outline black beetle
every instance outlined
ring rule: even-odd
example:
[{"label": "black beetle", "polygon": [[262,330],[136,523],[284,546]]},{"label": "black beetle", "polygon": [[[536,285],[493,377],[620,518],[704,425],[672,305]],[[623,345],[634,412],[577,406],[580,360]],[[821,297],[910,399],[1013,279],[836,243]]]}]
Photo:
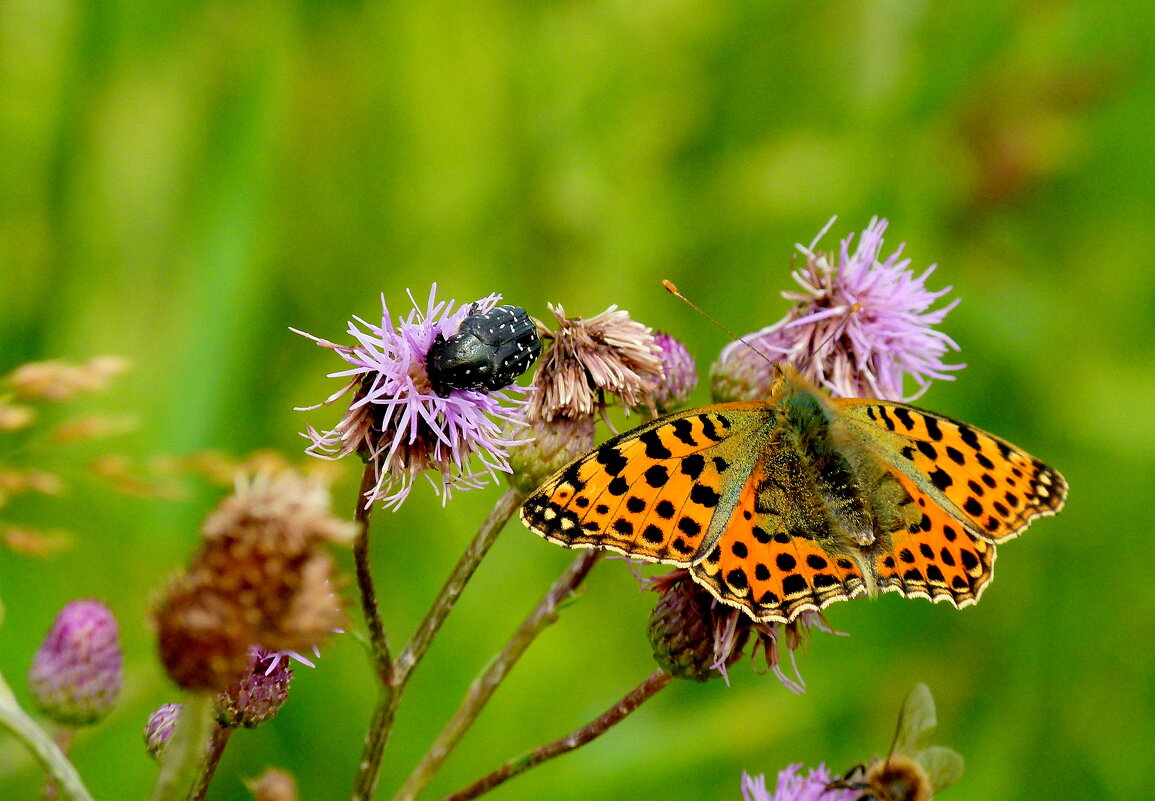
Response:
[{"label": "black beetle", "polygon": [[541,344],[535,325],[525,310],[518,306],[502,305],[483,313],[471,310],[461,324],[457,333],[447,339],[438,334],[426,357],[426,370],[434,391],[444,398],[452,389],[496,391],[510,384],[530,367],[540,354]]}]

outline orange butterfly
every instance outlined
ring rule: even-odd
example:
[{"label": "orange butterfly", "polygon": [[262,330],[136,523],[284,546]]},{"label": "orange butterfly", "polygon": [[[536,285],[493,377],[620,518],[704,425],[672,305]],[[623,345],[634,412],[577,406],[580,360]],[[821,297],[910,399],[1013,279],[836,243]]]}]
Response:
[{"label": "orange butterfly", "polygon": [[1034,518],[1058,513],[1065,500],[1068,485],[1058,472],[1003,440],[964,423],[905,404],[883,400],[830,398],[788,366],[783,371],[769,400],[718,404],[671,414],[615,437],[553,475],[522,505],[523,523],[550,541],[566,547],[602,548],[640,559],[684,567],[721,602],[745,609],[756,620],[789,622],[805,611],[822,609],[836,601],[888,591],[964,607],[976,602],[992,577],[996,545],[1017,536]]}]

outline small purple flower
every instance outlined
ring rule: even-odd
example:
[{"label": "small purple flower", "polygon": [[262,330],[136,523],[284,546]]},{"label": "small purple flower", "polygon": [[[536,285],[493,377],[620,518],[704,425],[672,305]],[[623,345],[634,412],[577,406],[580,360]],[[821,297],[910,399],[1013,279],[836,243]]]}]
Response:
[{"label": "small purple flower", "polygon": [[767,789],[764,773],[754,777],[743,771],[741,782],[741,788],[744,801],[854,801],[860,796],[857,790],[830,786],[834,779],[823,764],[812,770],[805,776],[801,776],[802,764],[792,764],[778,774],[776,787],[772,795]]},{"label": "small purple flower", "polygon": [[[471,313],[488,313],[501,299],[495,294],[454,310],[454,302],[436,301],[434,283],[424,311],[417,306],[395,324],[382,295],[383,319],[379,326],[354,317],[347,330],[358,345],[342,346],[296,330],[342,357],[352,367],[329,375],[352,379],[320,405],[329,404],[351,391],[355,394],[347,413],[332,430],[321,433],[309,426],[305,435],[313,444],[305,450],[315,456],[334,459],[355,451],[375,467],[377,482],[365,497],[367,506],[380,499],[386,507],[398,508],[407,497],[417,476],[430,470],[430,481],[445,501],[452,491],[483,487],[500,472],[510,473],[509,448],[523,442],[502,431],[503,421],[511,431],[524,425],[525,388],[513,384],[500,391],[452,390],[444,397],[434,391],[425,367],[426,357],[438,336],[448,339],[456,333],[463,319]],[[472,464],[476,456],[480,471]]]},{"label": "small purple flower", "polygon": [[661,358],[663,365],[663,378],[657,381],[652,400],[659,413],[664,414],[681,406],[697,386],[698,378],[695,362],[685,345],[671,335],[659,332],[655,334],[655,343],[661,351]]},{"label": "small purple flower", "polygon": [[156,709],[150,716],[143,731],[147,753],[155,759],[160,759],[163,755],[177,723],[183,706],[179,703],[167,703]]},{"label": "small purple flower", "polygon": [[29,682],[32,694],[43,711],[59,723],[71,725],[85,725],[98,722],[110,711],[121,689],[123,659],[116,620],[106,605],[94,600],[77,600],[69,603],[62,609],[37,653],[29,675]]},{"label": "small purple flower", "polygon": [[[852,252],[853,234],[842,240],[838,257],[813,250],[834,222],[833,218],[809,246],[797,245],[805,257],[805,267],[791,274],[803,290],[781,293],[798,304],[782,320],[744,338],[751,346],[772,359],[790,362],[814,383],[826,387],[836,396],[910,400],[924,393],[932,379],[953,380],[947,371],[961,369],[964,365],[946,365],[942,360],[947,351],[959,348],[945,333],[933,329],[959,301],[931,311],[931,306],[951,289],[929,291],[924,284],[934,269],[933,265],[917,276],[909,269],[910,259],[900,259],[904,244],[883,261],[879,261],[887,220],[873,218]],[[768,397],[776,375],[763,358],[741,341],[728,344],[712,370],[714,392],[720,401]],[[909,397],[904,390],[904,378],[908,373],[919,389]]]},{"label": "small purple flower", "polygon": [[243,727],[252,728],[266,721],[276,714],[287,699],[292,675],[287,652],[275,652],[253,647],[248,669],[232,685],[217,696],[217,720],[220,725],[230,728]]}]

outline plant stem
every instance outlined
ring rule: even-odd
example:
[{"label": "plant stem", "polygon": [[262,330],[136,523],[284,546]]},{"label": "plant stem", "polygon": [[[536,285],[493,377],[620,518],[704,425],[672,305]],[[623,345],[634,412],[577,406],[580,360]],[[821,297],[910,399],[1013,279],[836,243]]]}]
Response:
[{"label": "plant stem", "polygon": [[373,506],[365,503],[365,495],[375,484],[374,465],[366,464],[358,493],[354,518],[359,527],[353,545],[357,584],[368,631],[374,668],[383,687],[390,688],[393,680],[393,664],[386,634],[379,610],[370,566],[369,531]]},{"label": "plant stem", "polygon": [[[73,726],[61,724],[56,727],[53,739],[63,755],[68,758],[71,747],[75,739],[76,730]],[[58,794],[58,785],[51,775],[46,778],[41,801],[56,801]]]},{"label": "plant stem", "polygon": [[215,703],[215,694],[210,692],[186,692],[177,724],[162,761],[150,801],[179,801],[187,797],[201,770],[213,724],[212,714]]},{"label": "plant stem", "polygon": [[557,620],[562,606],[574,595],[586,576],[602,555],[601,551],[589,550],[581,553],[552,585],[545,595],[513,635],[502,651],[493,658],[478,677],[472,683],[460,706],[395,796],[393,801],[413,801],[434,776],[465,733],[471,726],[503,680],[529,646],[542,631]]},{"label": "plant stem", "polygon": [[442,801],[467,801],[478,797],[523,772],[584,745],[603,734],[626,717],[670,682],[673,677],[659,668],[639,685],[598,718],[567,736],[507,762],[499,768],[465,788],[447,797]]},{"label": "plant stem", "polygon": [[383,754],[392,726],[398,697],[390,686],[382,689],[370,723],[358,768],[351,801],[371,801],[375,796]]},{"label": "plant stem", "polygon": [[[517,490],[509,489],[502,495],[461,557],[413,637],[395,661],[390,664],[386,673],[389,679],[382,687],[366,739],[354,784],[353,801],[370,801],[375,793],[383,755],[400,697],[409,678],[480,563],[524,497]],[[368,581],[367,553],[366,549],[366,577]],[[361,566],[358,561],[359,583]],[[368,589],[372,593],[371,580]]]},{"label": "plant stem", "polygon": [[187,801],[203,801],[233,729],[229,727],[223,727],[218,724],[213,727],[209,748],[202,763],[200,776],[188,794]]},{"label": "plant stem", "polygon": [[524,494],[511,488],[504,492],[457,563],[426,616],[403,651],[396,660],[394,681],[400,693],[416,665],[421,661],[435,635],[454,606],[470,579],[506,524],[524,499]]},{"label": "plant stem", "polygon": [[75,768],[49,735],[29,717],[19,705],[4,679],[0,675],[0,727],[8,730],[28,749],[65,796],[75,801],[93,801],[91,796]]}]

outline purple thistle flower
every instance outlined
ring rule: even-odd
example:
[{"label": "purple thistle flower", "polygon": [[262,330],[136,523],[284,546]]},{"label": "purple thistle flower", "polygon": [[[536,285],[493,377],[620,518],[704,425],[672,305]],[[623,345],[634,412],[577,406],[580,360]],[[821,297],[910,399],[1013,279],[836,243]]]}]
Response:
[{"label": "purple thistle flower", "polygon": [[[495,294],[454,310],[454,302],[436,301],[434,283],[423,311],[410,296],[415,308],[395,324],[382,295],[383,317],[379,326],[354,317],[347,330],[358,345],[342,346],[293,329],[336,353],[352,366],[329,375],[335,377],[351,376],[350,382],[319,405],[329,405],[352,390],[355,395],[347,413],[333,429],[322,433],[308,426],[305,436],[313,443],[305,450],[317,457],[335,459],[355,451],[375,467],[377,483],[366,495],[366,506],[380,499],[386,507],[397,508],[407,498],[418,475],[431,470],[430,481],[445,502],[452,491],[484,487],[499,472],[510,473],[509,448],[524,442],[503,432],[502,421],[510,431],[524,425],[525,388],[513,384],[500,391],[452,390],[444,397],[433,390],[425,366],[426,357],[438,336],[452,338],[466,315],[491,311],[501,299]],[[475,456],[482,469],[478,470],[472,464]]]},{"label": "purple thistle flower", "polygon": [[248,668],[232,685],[217,696],[217,720],[220,725],[231,728],[242,727],[252,728],[273,717],[288,698],[289,685],[293,675],[287,658],[288,652],[275,652],[253,647]]},{"label": "purple thistle flower", "polygon": [[854,789],[829,786],[835,779],[822,764],[812,770],[805,776],[801,776],[802,764],[792,764],[778,774],[776,786],[772,795],[767,789],[764,773],[754,777],[743,771],[741,782],[741,788],[744,801],[855,801],[859,796],[859,792]]},{"label": "purple thistle flower", "polygon": [[659,413],[664,414],[681,406],[697,386],[698,378],[695,362],[685,345],[671,335],[659,332],[655,334],[654,341],[660,350],[663,369],[663,378],[657,381],[651,398]]},{"label": "purple thistle flower", "polygon": [[156,709],[150,716],[143,731],[143,736],[148,754],[155,759],[160,759],[163,755],[181,714],[182,704],[178,703],[167,703]]},{"label": "purple thistle flower", "polygon": [[[962,369],[965,365],[946,365],[942,360],[947,351],[959,348],[949,336],[933,329],[959,301],[934,310],[929,308],[952,288],[930,291],[925,282],[934,270],[934,264],[917,276],[909,269],[910,259],[900,259],[904,244],[883,261],[879,261],[887,220],[873,217],[852,252],[853,234],[842,240],[836,264],[831,263],[835,256],[813,250],[834,222],[833,218],[809,246],[796,246],[805,257],[805,267],[791,273],[803,291],[785,291],[781,295],[797,304],[781,321],[745,337],[748,344],[772,359],[791,362],[810,380],[829,389],[835,396],[912,400],[927,390],[931,379],[953,380],[947,371]],[[776,375],[763,358],[741,341],[728,344],[712,370],[715,395],[720,401],[767,397]],[[904,378],[908,373],[919,388],[912,396],[904,393]]]},{"label": "purple thistle flower", "polygon": [[[675,677],[703,682],[720,675],[729,686],[728,667],[736,662],[750,645],[751,658],[756,661],[760,651],[767,667],[787,689],[799,695],[806,690],[794,660],[794,653],[808,637],[812,629],[835,634],[819,613],[804,612],[788,623],[754,621],[744,610],[720,603],[704,588],[693,581],[686,569],[676,569],[666,573],[642,579],[642,588],[659,592],[659,600],[651,614],[648,632],[655,659],[662,668]],[[781,646],[789,652],[794,676],[788,675],[781,667]]]},{"label": "purple thistle flower", "polygon": [[105,605],[95,600],[77,600],[69,603],[62,609],[37,653],[29,675],[29,682],[32,694],[43,711],[57,722],[70,725],[85,725],[98,722],[110,711],[121,689],[123,659],[116,620]]}]

